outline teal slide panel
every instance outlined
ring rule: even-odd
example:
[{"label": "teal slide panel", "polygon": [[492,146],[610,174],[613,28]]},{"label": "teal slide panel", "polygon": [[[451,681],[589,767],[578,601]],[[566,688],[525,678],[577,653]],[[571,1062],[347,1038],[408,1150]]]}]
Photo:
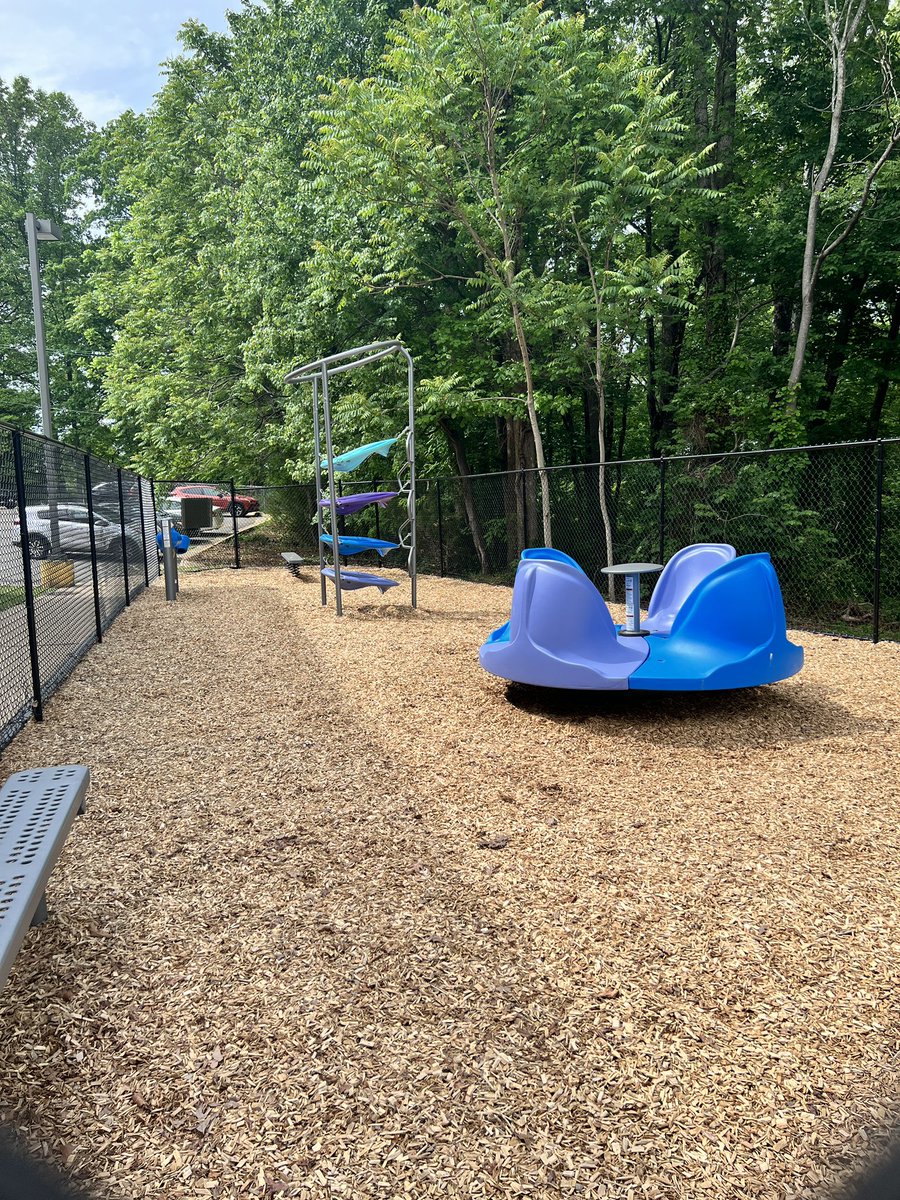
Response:
[{"label": "teal slide panel", "polygon": [[[382,557],[392,550],[398,549],[399,545],[389,541],[374,538],[349,536],[339,536],[338,553],[347,557],[368,551],[375,551]],[[320,541],[330,546],[334,544],[332,534],[321,534]]]},{"label": "teal slide panel", "polygon": [[[355,470],[374,454],[379,454],[387,458],[391,449],[401,435],[396,436],[364,445],[336,456],[333,461],[335,473],[345,473]],[[328,467],[327,458],[323,458],[321,465],[324,470]]]}]

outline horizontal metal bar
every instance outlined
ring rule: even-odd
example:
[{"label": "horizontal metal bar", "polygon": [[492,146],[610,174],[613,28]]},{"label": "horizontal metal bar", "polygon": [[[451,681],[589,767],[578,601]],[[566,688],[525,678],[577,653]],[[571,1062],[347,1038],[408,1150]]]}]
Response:
[{"label": "horizontal metal bar", "polygon": [[328,367],[331,363],[340,362],[358,356],[370,354],[375,351],[382,350],[386,352],[394,352],[401,349],[402,343],[398,340],[377,342],[343,351],[314,360],[291,370],[284,378],[284,383],[295,383],[310,379],[315,375],[320,375],[323,367]]}]

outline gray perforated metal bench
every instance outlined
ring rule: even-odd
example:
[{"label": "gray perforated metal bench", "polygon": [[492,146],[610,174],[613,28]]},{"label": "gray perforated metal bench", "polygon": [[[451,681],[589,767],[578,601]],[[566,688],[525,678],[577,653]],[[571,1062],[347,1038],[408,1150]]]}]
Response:
[{"label": "gray perforated metal bench", "polygon": [[29,926],[41,924],[47,917],[46,884],[77,814],[84,812],[90,776],[87,766],[68,765],[24,771],[11,776],[0,790],[0,988],[4,985]]},{"label": "gray perforated metal bench", "polygon": [[295,575],[299,573],[299,568],[303,565],[303,561],[302,557],[294,552],[281,552],[281,556],[289,570]]}]

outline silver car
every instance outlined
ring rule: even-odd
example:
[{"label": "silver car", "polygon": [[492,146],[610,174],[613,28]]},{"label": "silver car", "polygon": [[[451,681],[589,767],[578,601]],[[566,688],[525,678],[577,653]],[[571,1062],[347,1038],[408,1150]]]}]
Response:
[{"label": "silver car", "polygon": [[[86,506],[60,503],[56,507],[59,547],[62,551],[89,555],[91,551],[89,513]],[[31,559],[45,559],[50,556],[52,541],[51,513],[49,505],[34,505],[26,508],[28,550]],[[123,549],[121,527],[95,511],[94,516],[94,534],[97,553],[121,558]],[[143,548],[139,529],[131,529],[126,524],[125,547],[129,560],[141,561]],[[16,517],[13,544],[21,546],[20,522]]]}]

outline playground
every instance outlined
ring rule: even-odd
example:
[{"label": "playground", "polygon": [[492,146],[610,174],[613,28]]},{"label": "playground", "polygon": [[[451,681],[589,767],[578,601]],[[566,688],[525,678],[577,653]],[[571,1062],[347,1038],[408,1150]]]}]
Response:
[{"label": "playground", "polygon": [[509,589],[420,576],[416,610],[406,587],[348,593],[342,619],[322,604],[316,564],[294,576],[282,568],[192,575],[173,606],[158,584],[139,598],[54,696],[46,723],[28,725],[5,754],[5,774],[35,763],[90,762],[91,800],[51,879],[52,921],[28,936],[0,1002],[5,1038],[0,1054],[1,1117],[29,1132],[32,1148],[117,1197],[621,1197],[822,1197],[826,1182],[863,1164],[897,1119],[885,1098],[898,1095],[896,966],[900,934],[896,886],[900,648],[800,634],[807,658],[802,673],[767,688],[701,695],[626,691],[544,692],[496,679],[479,666],[478,645],[509,617]]}]

